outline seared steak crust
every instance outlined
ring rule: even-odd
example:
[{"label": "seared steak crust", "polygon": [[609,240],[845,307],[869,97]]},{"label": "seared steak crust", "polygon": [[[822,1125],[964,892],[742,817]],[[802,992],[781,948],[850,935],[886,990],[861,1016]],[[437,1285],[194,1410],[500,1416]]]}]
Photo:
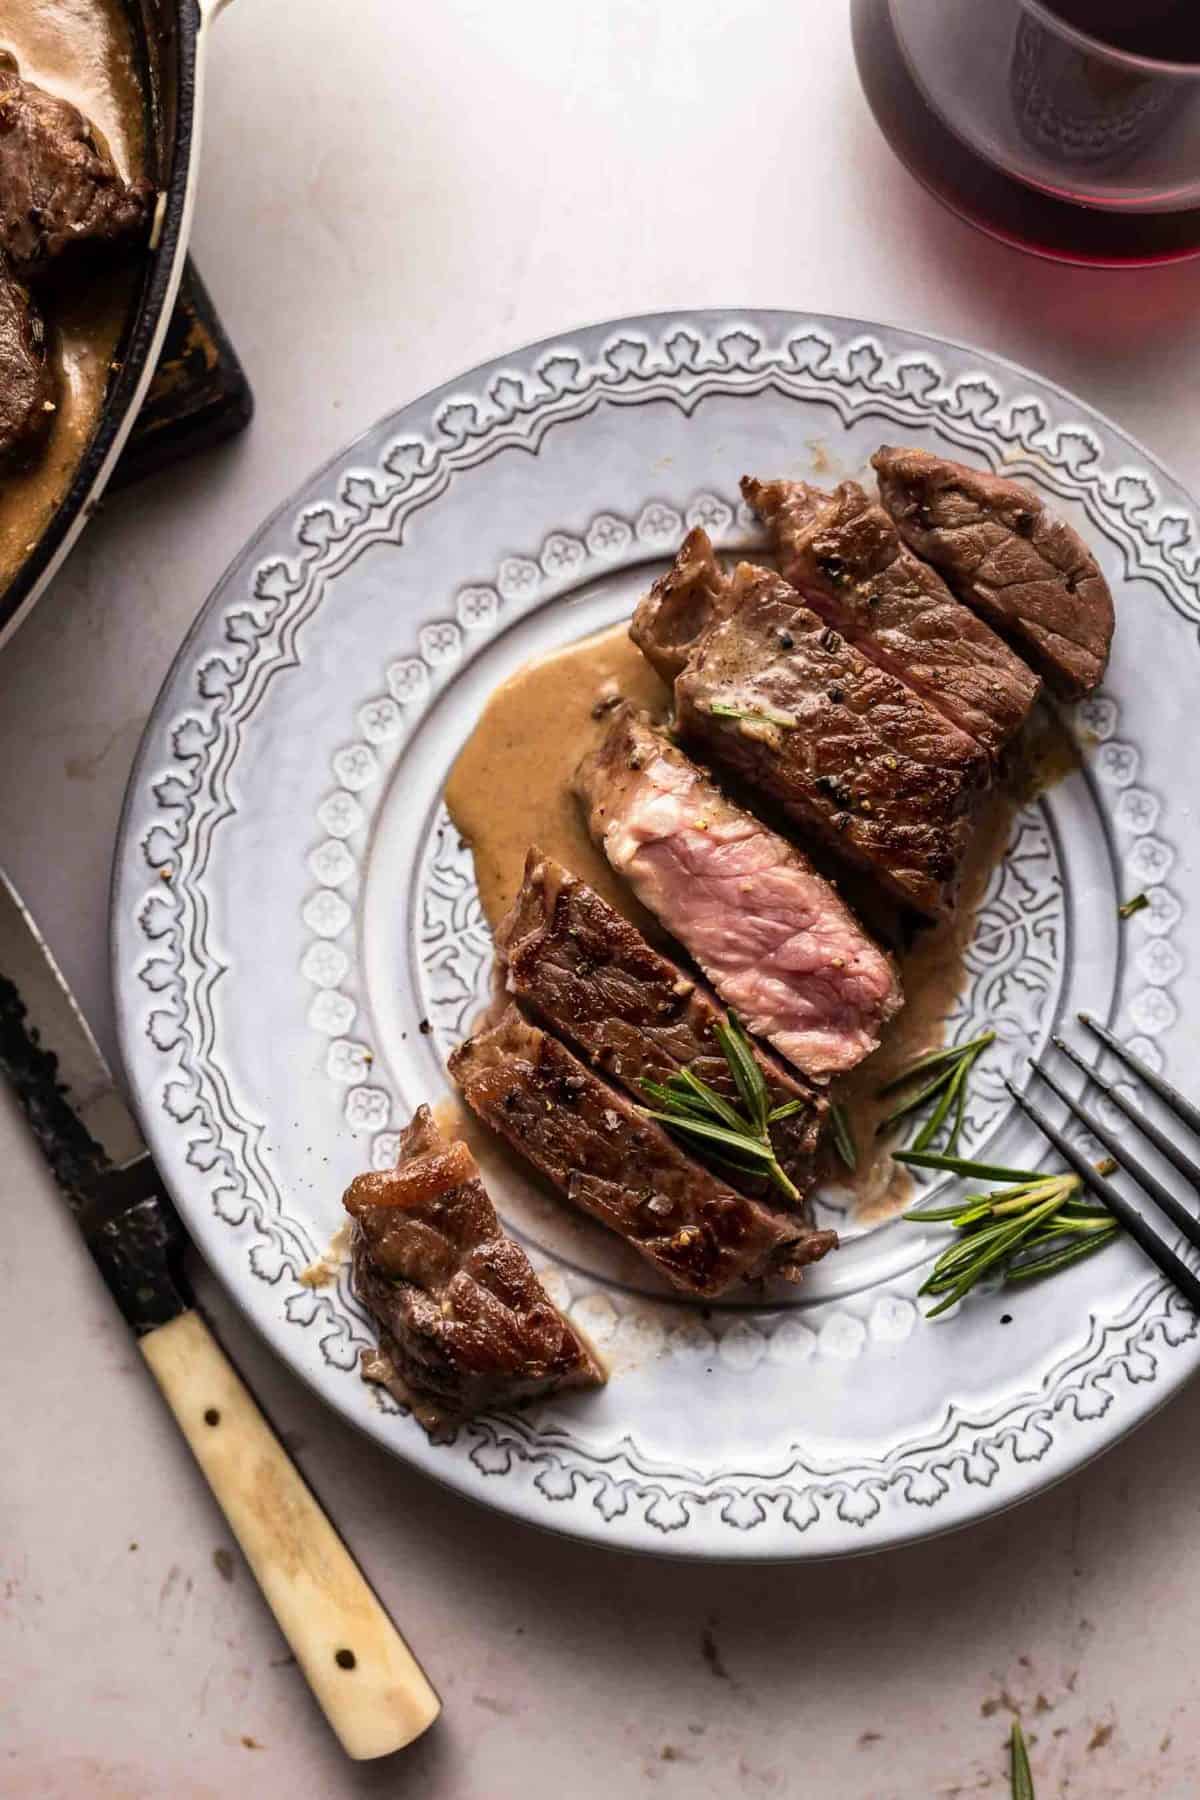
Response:
[{"label": "seared steak crust", "polygon": [[[497,934],[497,947],[505,962],[507,990],[636,1100],[645,1101],[644,1081],[662,1083],[686,1067],[736,1105],[739,1097],[714,1031],[723,1014],[708,989],[652,947],[633,926],[587,884],[538,850],[530,849],[522,889]],[[798,1080],[767,1050],[754,1051],[774,1108],[801,1101],[802,1109],[775,1123],[771,1135],[779,1163],[803,1195],[816,1180],[816,1154],[829,1107],[822,1091]],[[730,1185],[783,1206],[788,1203],[762,1179],[729,1172]]]},{"label": "seared steak crust", "polygon": [[714,1298],[739,1282],[771,1273],[798,1280],[803,1266],[827,1249],[833,1234],[812,1233],[798,1216],[776,1212],[737,1192],[689,1158],[671,1137],[559,1043],[510,1006],[494,1028],[466,1041],[450,1057],[450,1070],[472,1108],[577,1206],[623,1238],[676,1287],[690,1294]]},{"label": "seared steak crust", "polygon": [[689,532],[671,568],[658,579],[636,608],[630,628],[630,637],[666,683],[672,683],[683,667],[696,641],[720,618],[726,615],[731,603],[730,584],[715,557],[707,534],[698,526]]},{"label": "seared steak crust", "polygon": [[[635,617],[634,636],[647,654],[657,650],[656,630],[666,628],[659,666],[674,669],[677,724],[680,734],[769,796],[848,861],[871,872],[894,897],[930,916],[950,910],[977,800],[989,780],[989,759],[978,743],[878,662],[870,660],[805,602],[791,583],[770,571],[742,563],[731,579],[721,571],[703,531],[692,531],[671,575],[675,594],[687,593],[687,603],[668,616],[653,594]],[[695,635],[686,639],[677,628],[682,615]]]},{"label": "seared steak crust", "polygon": [[940,571],[955,594],[1012,643],[1065,699],[1079,698],[1095,688],[1104,675],[1115,626],[1112,596],[1096,561],[1076,531],[1048,510],[1042,498],[1024,485],[917,449],[883,447],[873,457],[884,507],[911,548]]},{"label": "seared steak crust", "polygon": [[380,1352],[364,1355],[364,1374],[391,1387],[406,1403],[435,1442],[450,1436],[457,1425],[479,1411],[562,1389],[600,1385],[606,1379],[589,1348],[550,1302],[522,1249],[504,1234],[467,1146],[443,1139],[427,1107],[420,1108],[404,1134],[398,1167],[357,1177],[346,1192],[343,1203],[353,1219],[352,1268],[355,1293],[379,1324]]},{"label": "seared steak crust", "polygon": [[44,325],[30,294],[14,276],[0,252],[0,464],[21,460],[32,452],[44,436],[54,411],[55,381],[48,361]]},{"label": "seared steak crust", "polygon": [[793,846],[722,795],[714,783],[650,723],[626,706],[617,710],[604,741],[580,766],[575,783],[593,837],[642,902],[681,943],[750,1032],[767,1039],[795,1066],[817,1079],[852,1067],[877,1046],[880,1029],[903,1003],[895,967],[855,920],[831,883]]},{"label": "seared steak crust", "polygon": [[72,105],[22,78],[12,54],[0,50],[0,248],[22,275],[39,276],[66,250],[134,240],[147,232],[155,189],[146,179],[126,183],[118,172],[103,134]]},{"label": "seared steak crust", "polygon": [[992,630],[955,599],[939,575],[907,547],[886,512],[857,483],[845,481],[831,494],[798,482],[744,480],[741,490],[770,528],[783,573],[818,614],[845,635],[863,655],[905,682],[995,759],[1025,720],[1040,688],[1038,679]]}]

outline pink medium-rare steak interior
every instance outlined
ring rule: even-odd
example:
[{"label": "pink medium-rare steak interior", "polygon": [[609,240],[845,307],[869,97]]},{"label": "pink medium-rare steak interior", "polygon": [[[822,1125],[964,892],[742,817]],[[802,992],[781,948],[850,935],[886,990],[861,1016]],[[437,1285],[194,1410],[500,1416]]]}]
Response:
[{"label": "pink medium-rare steak interior", "polygon": [[781,1054],[810,1076],[825,1077],[853,1067],[876,1047],[881,1029],[903,1003],[895,966],[855,920],[831,883],[794,847],[723,796],[712,781],[646,721],[625,707],[616,713],[603,745],[583,761],[575,781],[592,833],[615,870],[628,880],[638,898],[682,944],[750,1031],[768,1039]]}]

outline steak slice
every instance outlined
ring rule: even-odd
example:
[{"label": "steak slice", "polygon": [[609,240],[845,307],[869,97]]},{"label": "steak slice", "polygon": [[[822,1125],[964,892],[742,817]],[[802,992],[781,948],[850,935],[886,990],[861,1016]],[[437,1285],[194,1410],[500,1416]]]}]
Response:
[{"label": "steak slice", "polygon": [[670,569],[660,577],[635,609],[629,635],[668,686],[681,671],[695,643],[713,624],[726,615],[732,602],[730,584],[714,554],[710,540],[701,527],[690,530]]},{"label": "steak slice", "polygon": [[884,507],[911,548],[940,571],[955,594],[1012,643],[1061,697],[1074,700],[1093,690],[1104,676],[1114,628],[1113,598],[1098,565],[1077,532],[1047,509],[1041,497],[1024,485],[917,449],[882,446],[873,458]]},{"label": "steak slice", "polygon": [[[731,578],[721,574],[705,538],[709,561],[708,588],[719,580],[726,589],[674,679],[678,732],[773,800],[849,862],[868,871],[894,897],[926,915],[951,911],[977,802],[989,779],[989,762],[982,748],[903,682],[867,658],[808,606],[789,582],[769,571],[742,563]],[[648,608],[635,623],[641,644],[651,640],[656,620]],[[686,568],[692,572],[701,560],[693,543]],[[673,636],[670,659],[676,663],[683,645]]]},{"label": "steak slice", "polygon": [[22,78],[14,56],[0,50],[0,246],[19,273],[29,277],[41,276],[64,251],[107,244],[123,244],[146,235],[156,191],[145,178],[128,184],[118,172],[104,135],[72,105]]},{"label": "steak slice", "polygon": [[615,1232],[681,1291],[714,1298],[737,1283],[773,1273],[797,1281],[804,1265],[827,1248],[797,1215],[773,1211],[734,1190],[689,1157],[669,1135],[547,1033],[528,1022],[510,1005],[495,1027],[463,1043],[450,1057],[450,1070],[473,1110],[551,1181],[576,1206]]},{"label": "steak slice", "polygon": [[831,494],[798,482],[744,479],[741,491],[769,527],[784,577],[801,591],[807,604],[848,638],[863,655],[905,682],[995,759],[1023,723],[1040,690],[1038,679],[992,630],[955,599],[939,575],[906,546],[888,515],[856,482],[846,481]]},{"label": "steak slice", "polygon": [[347,1188],[343,1204],[352,1217],[352,1278],[356,1295],[378,1323],[380,1351],[363,1353],[363,1375],[388,1386],[412,1411],[434,1442],[444,1439],[476,1412],[564,1389],[601,1385],[606,1377],[589,1348],[548,1299],[524,1252],[503,1232],[467,1145],[444,1140],[427,1107],[421,1107],[402,1135],[400,1159],[395,1169],[361,1175]]},{"label": "steak slice", "polygon": [[0,252],[0,464],[21,461],[31,456],[43,439],[55,409],[55,380],[47,355],[45,329],[40,315],[28,291],[15,277]]},{"label": "steak slice", "polygon": [[[637,929],[585,882],[536,849],[530,850],[518,899],[496,934],[497,947],[505,962],[507,990],[607,1076],[644,1103],[644,1082],[664,1083],[686,1067],[736,1106],[741,1101],[714,1030],[723,1013],[707,988],[649,945]],[[802,1195],[809,1193],[817,1177],[816,1158],[829,1107],[824,1094],[809,1084],[799,1082],[768,1050],[754,1050],[773,1108],[793,1104],[800,1108],[771,1127],[777,1160]],[[779,1190],[761,1178],[728,1172],[729,1184],[778,1204],[786,1204]]]},{"label": "steak slice", "polygon": [[805,1074],[819,1078],[852,1068],[876,1047],[881,1029],[903,1003],[895,965],[863,930],[831,884],[800,851],[723,796],[713,782],[643,718],[626,706],[616,711],[605,739],[582,763],[575,780],[592,835],[640,900],[682,944],[749,1031],[765,1039]]}]

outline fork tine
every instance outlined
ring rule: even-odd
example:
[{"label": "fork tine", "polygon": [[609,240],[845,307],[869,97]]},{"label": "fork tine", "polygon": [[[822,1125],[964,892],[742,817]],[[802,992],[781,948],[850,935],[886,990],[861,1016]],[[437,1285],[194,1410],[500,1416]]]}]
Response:
[{"label": "fork tine", "polygon": [[1030,1058],[1033,1071],[1059,1099],[1073,1116],[1083,1124],[1110,1153],[1129,1176],[1142,1187],[1193,1246],[1200,1248],[1200,1222],[1158,1178],[1118,1142],[1114,1134],[1107,1131],[1098,1120],[1081,1105],[1072,1100],[1056,1079]]},{"label": "fork tine", "polygon": [[1080,1022],[1090,1031],[1122,1062],[1136,1073],[1191,1130],[1200,1134],[1200,1109],[1188,1100],[1171,1084],[1166,1081],[1089,1014],[1081,1012],[1077,1015]]},{"label": "fork tine", "polygon": [[[1052,1040],[1056,1048],[1084,1073],[1124,1116],[1130,1120],[1167,1160],[1196,1188],[1200,1190],[1200,1166],[1175,1145],[1160,1128],[1119,1092],[1113,1085],[1100,1075],[1069,1045],[1061,1037],[1056,1036]],[[1118,1160],[1128,1161],[1127,1157],[1119,1155]],[[1097,1138],[1102,1134],[1096,1130]]]},{"label": "fork tine", "polygon": [[1200,1312],[1200,1280],[1182,1260],[1158,1235],[1139,1211],[1126,1200],[1050,1122],[1044,1113],[1006,1078],[1005,1085],[1019,1109],[1027,1115],[1085,1184],[1109,1209],[1124,1227],[1129,1235],[1188,1300],[1194,1309]]}]

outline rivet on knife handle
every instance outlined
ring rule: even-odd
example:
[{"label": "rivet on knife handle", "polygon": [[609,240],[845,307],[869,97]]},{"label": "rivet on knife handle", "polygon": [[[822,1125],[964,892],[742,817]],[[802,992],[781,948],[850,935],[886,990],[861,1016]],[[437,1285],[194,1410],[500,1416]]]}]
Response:
[{"label": "rivet on knife handle", "polygon": [[139,1346],[193,1452],[321,1708],[348,1755],[356,1759],[376,1758],[403,1748],[438,1718],[440,1702],[413,1656],[198,1312],[188,1311],[140,1337]]}]

